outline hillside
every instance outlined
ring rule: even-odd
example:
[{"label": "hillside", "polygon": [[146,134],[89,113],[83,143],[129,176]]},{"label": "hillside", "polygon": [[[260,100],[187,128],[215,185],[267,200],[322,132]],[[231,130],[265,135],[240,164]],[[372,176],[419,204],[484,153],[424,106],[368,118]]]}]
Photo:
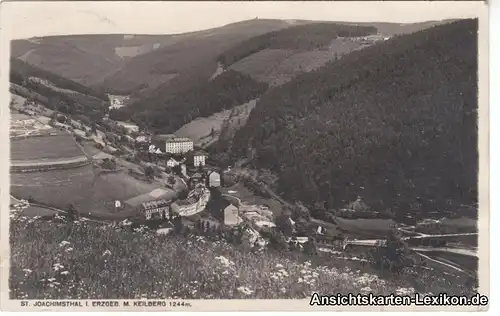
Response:
[{"label": "hillside", "polygon": [[165,133],[173,133],[184,125],[199,117],[207,117],[218,112],[243,104],[257,97],[266,91],[267,87],[266,83],[260,83],[247,76],[234,71],[227,71],[211,81],[199,85],[170,99],[162,99],[160,98],[153,100],[149,103],[146,102],[140,103],[140,107],[136,104],[115,110],[110,111],[110,117],[117,120],[131,119],[142,126],[147,126],[158,132]]},{"label": "hillside", "polygon": [[102,117],[107,109],[109,101],[106,95],[75,82],[31,65],[18,59],[11,59],[10,68],[10,73],[11,91],[28,99],[36,100],[50,109],[69,114],[79,114],[98,119]]},{"label": "hillside", "polygon": [[447,274],[429,269],[413,269],[407,274],[383,279],[375,274],[375,270],[361,263],[358,258],[348,259],[342,256],[307,257],[288,253],[282,254],[270,251],[260,254],[246,252],[239,247],[222,241],[210,241],[200,236],[186,238],[162,235],[140,228],[134,230],[118,229],[104,224],[82,221],[70,224],[56,220],[52,222],[13,216],[10,226],[10,242],[11,246],[9,288],[10,299],[218,299],[272,299],[309,298],[310,293],[369,293],[387,295],[391,293],[410,294],[417,292],[422,294],[446,292],[451,295],[470,295],[464,276]]},{"label": "hillside", "polygon": [[[287,21],[277,20],[258,19],[231,24],[217,28],[197,32],[175,35],[172,43],[152,52],[134,58],[112,75],[106,77],[99,86],[113,92],[127,94],[133,93],[138,97],[146,97],[150,94],[158,95],[157,90],[166,90],[171,95],[191,87],[193,83],[198,83],[202,81],[207,81],[217,68],[215,60],[218,55],[235,45],[247,39],[261,34],[291,26]],[[299,24],[308,22],[299,20]]]},{"label": "hillside", "polygon": [[126,61],[132,57],[149,52],[169,43],[171,36],[145,35],[73,35],[71,36],[54,36],[12,41],[11,52],[13,58],[18,58],[28,63],[85,85],[90,85],[100,81],[103,77],[112,73],[124,65]]},{"label": "hillside", "polygon": [[377,29],[373,27],[363,27],[343,25],[331,23],[316,23],[312,24],[302,25],[292,27],[282,30],[266,33],[262,35],[254,37],[240,44],[235,46],[218,56],[217,61],[227,67],[244,58],[265,49],[313,50],[328,47],[332,40],[338,37],[355,37],[371,35],[376,33]]},{"label": "hillside", "polygon": [[367,204],[379,210],[408,211],[411,204],[418,204],[420,210],[437,211],[455,210],[457,205],[477,203],[477,20],[464,20],[435,27],[412,34],[396,36],[389,40],[350,54],[317,70],[302,75],[262,96],[251,113],[247,124],[235,136],[233,149],[238,157],[252,156],[254,167],[269,168],[279,175],[278,190],[288,200],[302,200],[311,206],[318,201],[326,201],[329,208],[341,207],[361,194]]}]

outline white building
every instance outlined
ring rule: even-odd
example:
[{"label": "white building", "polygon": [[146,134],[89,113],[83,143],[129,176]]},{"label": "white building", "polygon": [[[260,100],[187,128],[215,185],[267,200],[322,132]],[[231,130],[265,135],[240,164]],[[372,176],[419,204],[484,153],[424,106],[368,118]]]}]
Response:
[{"label": "white building", "polygon": [[192,163],[194,167],[205,166],[206,162],[206,158],[207,156],[206,154],[202,152],[196,151],[197,152],[193,152],[190,156],[189,162]]},{"label": "white building", "polygon": [[166,164],[167,166],[172,168],[177,166],[181,163],[176,160],[172,158],[169,158],[171,159],[167,160]]},{"label": "white building", "polygon": [[214,171],[210,173],[208,179],[209,183],[209,187],[220,187],[221,183],[220,174]]},{"label": "white building", "polygon": [[180,154],[186,153],[193,150],[194,144],[192,140],[188,138],[177,137],[174,135],[160,135],[156,137],[157,143],[164,143],[165,153]]},{"label": "white building", "polygon": [[134,132],[139,132],[139,126],[133,123],[117,121],[115,122],[120,126],[124,127],[129,133]]}]

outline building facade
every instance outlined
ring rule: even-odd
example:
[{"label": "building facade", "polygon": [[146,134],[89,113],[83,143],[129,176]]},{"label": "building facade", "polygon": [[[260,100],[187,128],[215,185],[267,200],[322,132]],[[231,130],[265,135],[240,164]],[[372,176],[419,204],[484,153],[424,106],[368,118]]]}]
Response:
[{"label": "building facade", "polygon": [[141,210],[144,215],[146,219],[159,219],[167,217],[169,214],[170,206],[170,202],[166,200],[162,199],[158,199],[160,200],[155,200],[142,203],[141,204]]},{"label": "building facade", "polygon": [[202,154],[195,154],[193,157],[193,163],[194,167],[204,166],[205,164],[205,162],[206,156]]},{"label": "building facade", "polygon": [[220,187],[221,185],[221,179],[220,174],[214,171],[210,173],[208,179],[208,186],[211,187]]},{"label": "building facade", "polygon": [[179,154],[186,153],[192,150],[194,145],[192,140],[185,138],[180,138],[170,141],[166,141],[165,146],[165,152],[170,153]]},{"label": "building facade", "polygon": [[172,158],[168,159],[170,160],[167,160],[166,164],[167,166],[172,168],[177,166],[181,163]]}]

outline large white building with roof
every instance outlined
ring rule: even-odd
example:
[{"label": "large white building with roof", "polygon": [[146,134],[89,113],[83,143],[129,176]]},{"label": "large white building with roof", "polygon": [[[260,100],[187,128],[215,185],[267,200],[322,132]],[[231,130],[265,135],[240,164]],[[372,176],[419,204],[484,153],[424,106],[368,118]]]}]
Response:
[{"label": "large white building with roof", "polygon": [[166,153],[177,154],[181,154],[186,153],[194,149],[194,143],[191,139],[183,137],[178,137],[174,135],[159,135],[155,138],[157,143],[165,144],[162,146],[158,145],[159,148],[164,147]]}]

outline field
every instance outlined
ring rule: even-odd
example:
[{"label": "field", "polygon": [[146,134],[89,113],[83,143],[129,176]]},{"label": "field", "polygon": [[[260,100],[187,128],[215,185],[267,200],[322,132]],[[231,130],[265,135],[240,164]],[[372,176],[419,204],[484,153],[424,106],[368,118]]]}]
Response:
[{"label": "field", "polygon": [[465,277],[424,270],[412,270],[403,275],[384,277],[375,270],[360,263],[330,256],[324,257],[306,257],[299,254],[278,254],[269,250],[262,254],[244,252],[237,246],[229,245],[224,242],[211,242],[199,237],[181,238],[152,234],[140,229],[133,231],[117,230],[107,226],[85,221],[72,225],[20,218],[12,220],[10,225],[11,267],[9,284],[11,299],[120,299],[147,298],[151,299],[180,298],[184,299],[251,298],[267,299],[306,298],[313,292],[328,293],[339,293],[408,294],[416,292],[424,294],[445,292],[449,294],[472,294],[473,288],[469,291]]},{"label": "field", "polygon": [[115,200],[125,200],[138,195],[149,192],[159,187],[158,185],[139,182],[133,178],[124,173],[94,175],[91,165],[73,169],[17,174],[11,174],[11,194],[18,198],[22,198],[26,199],[30,197],[34,198],[37,202],[58,208],[66,209],[68,205],[72,203],[80,212],[103,218],[109,218],[110,212],[106,206]]},{"label": "field", "polygon": [[85,155],[68,133],[55,136],[33,137],[11,140],[11,159],[21,161],[25,160],[32,161],[44,161],[54,159],[59,160],[62,158],[73,158],[83,156]]},{"label": "field", "polygon": [[349,40],[341,39],[333,39],[328,48],[328,49],[305,51],[284,49],[264,49],[241,60],[230,66],[230,68],[249,75],[257,80],[266,82],[273,86],[279,85],[283,84],[303,72],[308,72],[318,68],[340,56],[348,53],[354,50],[360,49],[364,46]]},{"label": "field", "polygon": [[393,225],[395,225],[395,221],[388,219],[346,219],[337,217],[336,220],[339,226],[344,229],[351,233],[358,233],[361,235],[368,235],[378,237],[385,237],[389,234],[391,230]]},{"label": "field", "polygon": [[[180,137],[187,137],[192,139],[197,146],[204,146],[208,143],[215,141],[218,137],[218,133],[221,129],[224,121],[229,119],[229,124],[232,129],[237,128],[245,123],[252,110],[256,105],[256,101],[254,100],[247,103],[237,106],[230,110],[222,111],[207,117],[198,118],[186,124],[174,133]],[[212,129],[216,132],[214,136],[210,136]]]}]

